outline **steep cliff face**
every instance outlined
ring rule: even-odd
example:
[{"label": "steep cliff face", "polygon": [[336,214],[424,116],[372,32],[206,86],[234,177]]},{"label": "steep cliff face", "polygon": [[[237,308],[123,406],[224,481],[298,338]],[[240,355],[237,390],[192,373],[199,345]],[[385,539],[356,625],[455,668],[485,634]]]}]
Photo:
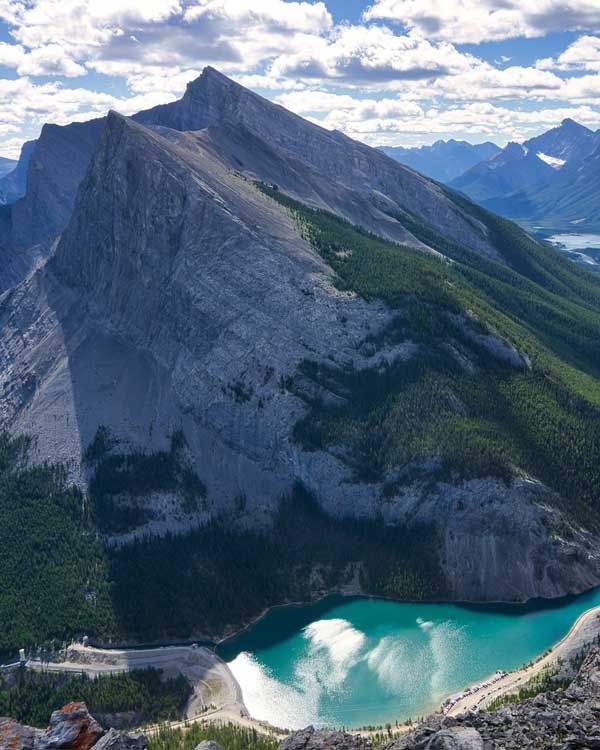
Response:
[{"label": "steep cliff face", "polygon": [[45,125],[38,140],[25,144],[17,169],[0,183],[0,190],[6,187],[5,202],[10,205],[2,206],[0,218],[0,256],[3,260],[0,276],[0,292],[17,284],[47,258],[52,249],[55,238],[64,229],[71,215],[74,198],[80,183],[84,176],[104,122],[102,118],[83,123],[73,123],[67,126]]},{"label": "steep cliff face", "polygon": [[73,123],[67,126],[45,125],[33,148],[28,162],[26,192],[11,208],[11,229],[10,242],[14,247],[25,248],[43,241],[61,232],[70,218],[73,198],[86,172],[91,157],[104,123],[103,117],[83,123]]},{"label": "steep cliff face", "polygon": [[24,143],[21,149],[19,159],[12,169],[4,174],[0,180],[0,203],[4,204],[8,204],[12,203],[23,195],[26,189],[27,171],[29,161],[35,145],[36,141],[32,140]]},{"label": "steep cliff face", "polygon": [[[349,202],[345,208],[338,203],[335,208],[314,184],[312,197],[294,185],[293,173],[307,168],[361,197],[363,213],[367,208],[372,215],[366,226],[392,239],[406,238],[406,231],[402,226],[402,211],[409,211],[423,217],[439,230],[450,237],[496,257],[500,254],[488,238],[485,227],[455,204],[436,184],[378,151],[351,139],[336,131],[328,131],[266,100],[208,67],[199,78],[189,84],[181,101],[157,107],[135,115],[134,119],[147,125],[156,124],[179,130],[193,131],[214,126],[231,126],[238,132],[248,131],[252,137],[268,145],[288,169],[288,179],[281,184],[292,194],[304,198],[311,197],[315,204],[334,209],[355,223],[362,223]],[[256,146],[251,149],[246,145],[245,153],[237,153],[238,168],[243,172]],[[255,160],[251,168],[260,179],[269,179]]]},{"label": "steep cliff face", "polygon": [[[211,68],[206,68],[199,78],[190,83],[182,99],[136,114],[133,119],[149,127],[163,127],[180,131],[199,131],[214,127],[215,148],[228,152],[231,167],[256,179],[276,181],[288,192],[310,204],[332,210],[353,222],[389,238],[422,246],[405,225],[408,212],[422,217],[442,233],[494,258],[502,258],[502,252],[492,242],[484,225],[458,205],[434,183],[374,149],[335,132],[331,132],[312,124],[242,87]],[[29,161],[22,159],[18,170],[27,165],[27,181],[25,194],[9,206],[0,218],[0,248],[15,270],[10,274],[0,274],[0,290],[13,286],[31,271],[38,259],[49,256],[53,239],[66,227],[72,212],[77,190],[85,174],[104,123],[104,117],[82,123],[73,123],[66,126],[46,125],[32,147]],[[36,253],[25,252],[35,244]]]},{"label": "steep cliff face", "polygon": [[24,285],[5,296],[2,306],[3,423],[37,436],[37,455],[77,464],[101,423],[142,448],[162,445],[169,434],[183,426],[201,477],[208,487],[209,512],[216,514],[232,506],[237,495],[247,496],[247,518],[261,524],[277,505],[279,493],[292,485],[295,464],[310,461],[315,482],[321,482],[330,502],[350,506],[356,498],[355,513],[367,512],[375,492],[369,486],[345,488],[339,483],[348,470],[332,457],[306,455],[289,441],[292,427],[306,407],[284,384],[302,360],[310,357],[347,364],[370,361],[358,351],[363,340],[389,320],[389,313],[381,303],[368,303],[333,288],[331,271],[300,234],[291,217],[250,183],[236,175],[195,137],[174,134],[170,141],[116,115],[111,115],[76,205],[74,216],[58,247],[53,261]]}]

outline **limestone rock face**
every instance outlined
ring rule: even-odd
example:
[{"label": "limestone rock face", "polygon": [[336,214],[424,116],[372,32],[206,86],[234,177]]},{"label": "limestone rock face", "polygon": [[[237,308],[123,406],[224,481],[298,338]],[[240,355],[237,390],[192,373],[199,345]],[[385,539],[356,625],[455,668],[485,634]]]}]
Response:
[{"label": "limestone rock face", "polygon": [[[206,68],[200,77],[190,83],[183,99],[136,114],[133,119],[149,127],[163,127],[179,131],[211,130],[216,147],[228,155],[230,167],[253,178],[278,182],[286,191],[312,205],[327,208],[386,237],[418,246],[423,245],[402,225],[402,214],[407,211],[423,217],[441,232],[486,254],[501,258],[480,223],[461,208],[436,184],[378,151],[335,132],[325,130],[247,90],[211,68]],[[66,226],[71,216],[78,188],[86,172],[105,122],[105,117],[82,123],[73,123],[65,126],[47,125],[20,162],[14,175],[20,175],[10,197],[13,203],[0,219],[0,251],[5,257],[3,266],[10,265],[11,273],[0,270],[0,291],[18,283],[51,253],[53,240]],[[23,170],[27,168],[26,190],[23,196]],[[35,253],[27,252],[33,245],[38,249]]]},{"label": "limestone rock face", "polygon": [[[291,216],[235,168],[243,133],[218,124],[194,133],[143,125],[111,112],[76,198],[73,214],[48,263],[0,299],[0,426],[35,436],[33,459],[65,463],[73,479],[83,484],[81,457],[101,424],[130,445],[147,450],[163,449],[173,431],[184,430],[195,469],[208,490],[205,504],[187,513],[171,512],[167,498],[155,499],[162,513],[133,531],[108,540],[120,544],[148,534],[185,531],[225,513],[234,514],[245,526],[269,526],[282,496],[298,479],[314,492],[325,510],[336,517],[379,517],[390,523],[428,522],[438,526],[442,567],[457,598],[521,600],[533,596],[556,596],[600,582],[595,540],[577,532],[569,543],[551,536],[554,516],[543,508],[545,487],[535,491],[524,481],[505,486],[488,478],[431,490],[416,484],[382,500],[379,484],[356,481],[349,466],[335,452],[305,450],[291,438],[294,426],[306,412],[306,402],[285,385],[293,377],[295,386],[326,402],[340,397],[300,373],[303,360],[360,369],[377,365],[377,358],[364,343],[390,321],[392,312],[381,302],[369,302],[335,289],[331,270],[302,235]],[[262,165],[285,172],[285,152],[261,150],[258,142],[244,152],[258,161],[246,166],[252,174]],[[306,164],[297,188],[325,190],[326,179],[313,180]],[[252,96],[242,110],[249,123],[265,112]],[[406,342],[385,356],[410,358],[415,347]],[[203,91],[213,85],[210,73],[198,84]],[[243,513],[235,510],[238,496],[245,496]],[[367,205],[354,193],[349,206]]]},{"label": "limestone rock face", "polygon": [[24,195],[26,188],[28,164],[36,142],[35,140],[25,142],[21,148],[19,159],[14,168],[0,178],[0,204],[9,204],[14,202]]},{"label": "limestone rock face", "polygon": [[[208,66],[199,78],[191,82],[181,100],[139,113],[133,119],[147,125],[162,125],[172,129],[188,131],[216,128],[222,138],[238,139],[237,148],[229,144],[229,152],[234,152],[238,170],[253,172],[262,179],[276,181],[286,192],[341,214],[354,223],[363,225],[394,239],[410,240],[411,236],[402,226],[401,212],[407,210],[423,217],[443,233],[482,252],[498,257],[497,251],[487,237],[483,226],[457,206],[436,184],[378,151],[351,139],[336,131],[328,131],[266,100]],[[333,191],[322,178],[335,183]],[[334,193],[341,190],[342,194],[336,198]]]},{"label": "limestone rock face", "polygon": [[[3,262],[0,271],[0,292],[18,283],[47,258],[52,248],[52,240],[64,229],[70,217],[76,192],[86,172],[104,121],[100,118],[84,123],[73,123],[67,126],[45,125],[38,140],[25,149],[19,162],[7,202],[14,201],[6,207],[0,223],[0,258]],[[25,169],[26,181],[22,185]]]},{"label": "limestone rock face", "polygon": [[310,726],[302,730],[292,733],[280,743],[279,750],[322,750],[326,749],[331,750],[372,750],[372,744],[370,740],[359,735],[354,735],[339,731],[328,729],[317,729]]},{"label": "limestone rock face", "polygon": [[[336,288],[331,268],[305,238],[290,213],[255,187],[256,178],[272,181],[309,204],[325,207],[381,234],[418,244],[397,218],[399,209],[417,212],[443,231],[493,256],[483,229],[436,185],[381,154],[336,133],[328,133],[207,69],[180,101],[142,113],[133,120],[116,114],[73,128],[74,168],[65,176],[57,165],[53,191],[43,176],[60,157],[66,129],[46,128],[32,156],[28,193],[14,208],[15,216],[45,204],[56,228],[70,216],[67,227],[51,246],[34,246],[36,271],[19,266],[23,280],[0,295],[0,429],[33,436],[32,460],[65,463],[76,483],[86,483],[81,457],[102,425],[127,445],[148,451],[164,449],[175,430],[185,433],[193,466],[207,490],[206,501],[185,513],[166,496],[147,498],[160,513],[133,530],[106,540],[119,545],[141,536],[185,531],[226,514],[245,526],[266,527],[271,523],[282,495],[299,479],[333,517],[378,517],[389,523],[433,523],[438,527],[442,568],[457,599],[521,600],[533,596],[558,596],[600,583],[596,539],[576,529],[567,542],[552,531],[562,528],[557,512],[545,509],[548,490],[520,480],[506,486],[487,478],[429,488],[427,481],[401,487],[395,496],[382,496],[380,483],[358,481],[340,451],[308,451],[292,439],[294,427],[307,410],[306,397],[339,404],[345,398],[302,372],[303,361],[361,370],[413,356],[416,346],[409,339],[379,353],[369,344],[391,320],[392,312],[383,302],[365,300]],[[490,354],[507,358],[502,346],[494,346]],[[97,142],[85,172],[85,154]],[[515,351],[510,353],[521,368],[527,366]],[[76,170],[86,175],[77,187]],[[99,141],[91,130],[103,128]],[[242,511],[235,501],[244,496]]]},{"label": "limestone rock face", "polygon": [[93,747],[98,750],[145,750],[148,744],[144,734],[129,735],[112,729],[105,734],[103,729],[90,714],[84,702],[73,702],[52,713],[47,729],[43,730],[20,724],[12,719],[0,717],[0,750],[89,750]]},{"label": "limestone rock face", "polygon": [[195,750],[222,750],[221,746],[217,742],[210,740],[204,740],[196,746]]},{"label": "limestone rock face", "polygon": [[103,117],[83,123],[73,123],[67,126],[45,125],[33,148],[28,162],[26,194],[11,207],[11,241],[14,247],[25,248],[43,241],[62,231],[70,218],[75,193],[88,168],[89,162],[104,123]]},{"label": "limestone rock face", "polygon": [[452,727],[435,733],[428,742],[426,746],[427,750],[483,750],[484,746],[481,736],[475,729],[468,727]]},{"label": "limestone rock face", "polygon": [[334,508],[368,514],[377,491],[371,485],[344,487],[339,482],[350,472],[331,456],[307,454],[289,440],[292,428],[307,407],[284,386],[301,361],[308,358],[348,365],[369,360],[359,352],[364,339],[391,319],[382,303],[369,303],[335,289],[329,268],[300,234],[290,215],[224,164],[209,138],[171,132],[167,138],[117,115],[111,115],[77,200],[74,214],[50,264],[5,297],[0,307],[3,335],[0,349],[3,389],[0,399],[1,420],[16,430],[36,435],[37,458],[51,457],[76,467],[100,423],[143,448],[159,447],[175,429],[184,428],[200,476],[207,486],[209,508],[186,525],[227,509],[242,492],[247,498],[247,516],[254,523],[265,523],[297,472],[310,474]]}]

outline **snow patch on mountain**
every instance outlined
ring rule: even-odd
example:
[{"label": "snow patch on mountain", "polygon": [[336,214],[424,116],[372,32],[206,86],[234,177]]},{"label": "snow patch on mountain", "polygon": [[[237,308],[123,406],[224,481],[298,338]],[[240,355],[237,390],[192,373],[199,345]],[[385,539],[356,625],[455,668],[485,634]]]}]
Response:
[{"label": "snow patch on mountain", "polygon": [[550,166],[556,169],[560,169],[566,162],[566,160],[546,154],[540,151],[536,155],[538,158]]}]

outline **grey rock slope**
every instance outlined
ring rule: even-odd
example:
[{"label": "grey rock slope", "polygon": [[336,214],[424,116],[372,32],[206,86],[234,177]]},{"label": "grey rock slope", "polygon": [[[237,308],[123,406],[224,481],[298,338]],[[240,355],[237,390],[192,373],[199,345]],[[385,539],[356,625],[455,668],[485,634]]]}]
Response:
[{"label": "grey rock slope", "polygon": [[[219,130],[214,146],[228,151],[232,168],[261,179],[276,181],[292,195],[312,205],[329,209],[386,237],[416,245],[420,244],[402,224],[402,214],[406,211],[422,216],[441,232],[480,251],[497,257],[497,251],[487,237],[485,228],[460,208],[435,184],[378,151],[335,132],[326,131],[249,91],[211,68],[206,68],[201,76],[189,84],[183,99],[139,113],[132,118],[147,126],[161,126],[180,131],[197,131],[212,127]],[[11,273],[0,271],[0,291],[15,284],[51,252],[53,239],[65,228],[71,215],[77,190],[85,173],[104,123],[104,117],[84,123],[76,123],[66,126],[46,125],[33,149],[28,167],[26,193],[0,215],[0,250]]]},{"label": "grey rock slope", "polygon": [[[325,510],[334,515],[379,517],[391,523],[435,522],[443,541],[440,560],[458,598],[519,599],[577,591],[599,582],[593,538],[575,529],[569,541],[557,539],[552,530],[561,526],[559,512],[546,508],[547,489],[518,480],[507,486],[485,479],[438,487],[435,493],[422,481],[382,501],[381,484],[357,482],[342,456],[323,451],[308,452],[292,439],[293,426],[306,413],[307,403],[285,386],[289,379],[325,402],[339,397],[297,371],[303,359],[345,367],[375,367],[379,360],[363,342],[380,331],[392,314],[382,303],[365,301],[335,288],[331,270],[303,237],[290,214],[258,190],[238,168],[239,141],[228,126],[187,133],[164,128],[152,129],[111,113],[77,197],[73,215],[49,262],[0,299],[0,426],[35,436],[34,459],[65,462],[76,480],[82,482],[81,456],[102,424],[131,446],[149,450],[164,447],[174,430],[184,429],[196,471],[208,489],[206,506],[194,511],[174,510],[167,497],[152,500],[165,506],[163,518],[146,523],[127,537],[184,530],[235,509],[235,497],[246,497],[242,524],[269,525],[281,496],[299,478],[314,492]],[[274,152],[253,142],[247,153],[249,175],[258,167],[287,176]],[[408,340],[386,352],[386,358],[410,357],[414,346]],[[313,171],[303,170],[307,182],[296,181],[300,192],[313,185]]]},{"label": "grey rock slope", "polygon": [[[305,407],[281,385],[302,359],[312,356],[354,362],[361,341],[390,318],[381,304],[368,304],[333,288],[330,270],[301,236],[288,215],[218,159],[202,138],[174,133],[166,139],[116,115],[111,115],[91,168],[79,194],[73,218],[50,265],[4,297],[1,307],[2,422],[37,436],[38,455],[76,464],[101,423],[144,448],[158,444],[179,425],[184,427],[216,512],[225,509],[241,491],[248,496],[248,515],[261,522],[261,509],[271,513],[281,490],[289,486],[292,467],[307,471],[310,460],[315,482],[322,481],[324,490],[336,485],[341,470],[332,459],[303,456],[289,441],[291,428]],[[368,487],[356,510],[365,512],[371,492]],[[253,393],[250,399],[239,400],[240,389]],[[331,502],[340,501],[340,490],[331,494]]]},{"label": "grey rock slope", "polygon": [[9,174],[16,168],[19,161],[5,157],[0,157],[0,178],[4,178],[5,176]]},{"label": "grey rock slope", "polygon": [[72,207],[72,198],[85,174],[92,154],[103,126],[103,118],[83,123],[73,123],[67,126],[45,125],[33,149],[28,162],[26,194],[11,207],[11,240],[14,246],[21,248],[35,244],[59,233],[69,220]]},{"label": "grey rock slope", "polygon": [[[334,131],[328,131],[266,100],[210,68],[206,68],[201,76],[189,84],[182,100],[136,114],[133,119],[144,124],[158,124],[179,130],[195,130],[216,127],[238,135],[238,150],[230,149],[239,170],[254,173],[262,179],[273,179],[290,194],[311,205],[331,209],[356,224],[362,225],[392,239],[409,240],[411,235],[402,225],[402,211],[409,211],[425,219],[441,232],[478,250],[495,256],[497,251],[487,237],[485,229],[459,207],[436,184],[374,149]],[[261,141],[271,158],[258,161],[255,155]],[[342,196],[336,199],[333,193],[342,189]],[[299,172],[304,174],[304,180],[297,179]],[[335,190],[326,185],[335,181]]]},{"label": "grey rock slope", "polygon": [[104,122],[102,118],[83,123],[75,123],[65,126],[45,125],[38,140],[25,144],[18,167],[13,175],[8,175],[0,186],[0,190],[6,188],[5,201],[8,205],[2,206],[0,217],[0,256],[3,260],[0,276],[0,291],[10,287],[24,278],[49,255],[55,238],[65,227],[70,217],[76,192],[84,176]]},{"label": "grey rock slope", "polygon": [[18,161],[10,171],[3,175],[0,181],[0,203],[8,205],[24,195],[26,189],[27,171],[30,157],[36,142],[34,140],[23,143]]},{"label": "grey rock slope", "polygon": [[490,141],[479,144],[472,144],[468,142],[451,139],[447,141],[439,140],[429,146],[425,146],[409,148],[397,147],[381,147],[381,151],[403,164],[407,165],[414,169],[431,178],[445,183],[449,183],[479,163],[490,159],[500,152],[500,148]]}]

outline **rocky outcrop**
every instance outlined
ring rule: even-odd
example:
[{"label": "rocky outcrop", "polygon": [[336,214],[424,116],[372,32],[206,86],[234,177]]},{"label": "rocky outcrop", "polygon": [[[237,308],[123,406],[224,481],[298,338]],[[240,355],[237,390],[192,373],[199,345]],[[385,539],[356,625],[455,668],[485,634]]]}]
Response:
[{"label": "rocky outcrop", "polygon": [[305,729],[293,733],[280,743],[279,750],[322,750],[326,749],[331,750],[371,750],[372,746],[370,740],[359,735],[354,735],[331,729],[318,729],[310,726]]},{"label": "rocky outcrop", "polygon": [[[335,132],[328,131],[251,92],[208,66],[200,77],[190,83],[182,99],[138,113],[133,119],[149,127],[161,127],[179,131],[211,131],[213,146],[221,151],[231,168],[254,179],[276,182],[290,194],[310,204],[333,211],[388,238],[424,247],[403,225],[401,216],[407,212],[423,218],[444,234],[490,256],[501,259],[484,226],[455,202],[437,184],[388,157],[383,153]],[[45,125],[39,138],[24,154],[14,174],[16,181],[3,202],[12,203],[0,217],[0,248],[6,256],[17,255],[20,261],[12,260],[12,274],[0,274],[0,291],[19,282],[42,260],[50,254],[54,237],[64,230],[72,213],[77,191],[86,172],[105,122],[105,117],[82,123],[72,123],[65,126]],[[33,245],[40,249],[32,259],[24,252]],[[27,184],[23,195],[23,168],[27,166]]]},{"label": "rocky outcrop", "polygon": [[52,713],[48,728],[43,730],[20,724],[12,719],[0,717],[0,750],[91,750],[92,746],[96,750],[145,750],[147,743],[145,735],[141,734],[130,735],[112,729],[105,733],[101,726],[90,714],[85,704],[80,702],[73,702]]},{"label": "rocky outcrop", "polygon": [[[600,657],[598,648],[594,647],[585,659],[573,683],[566,689],[545,692],[527,700],[506,704],[494,711],[480,711],[453,717],[433,716],[422,726],[408,735],[385,745],[385,750],[418,750],[431,747],[453,747],[516,750],[527,747],[548,750],[565,750],[600,747]],[[467,731],[477,744],[463,745],[438,745],[433,743],[448,733],[461,734],[465,738]]]},{"label": "rocky outcrop", "polygon": [[221,746],[216,742],[212,740],[204,740],[197,745],[196,744],[195,750],[222,750]]}]

